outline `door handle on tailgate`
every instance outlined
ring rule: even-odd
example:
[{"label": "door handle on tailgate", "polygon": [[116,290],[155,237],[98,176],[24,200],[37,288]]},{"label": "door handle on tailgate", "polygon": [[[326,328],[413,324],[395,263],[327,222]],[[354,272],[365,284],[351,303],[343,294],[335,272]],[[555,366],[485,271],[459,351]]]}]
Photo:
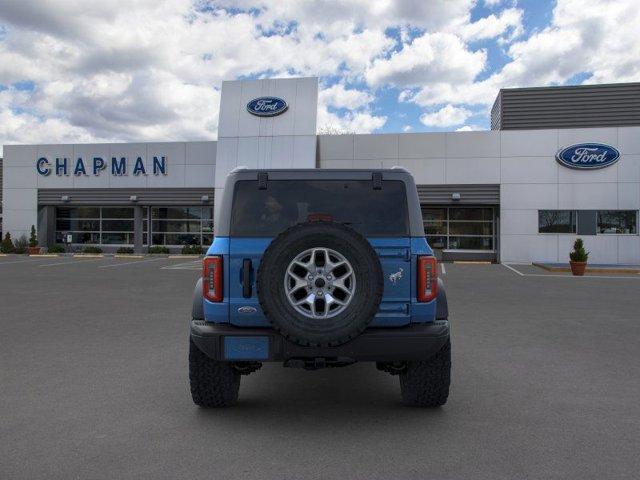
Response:
[{"label": "door handle on tailgate", "polygon": [[401,258],[407,261],[410,259],[410,253],[407,249],[393,251],[383,250],[377,250],[376,248],[376,252],[380,258]]},{"label": "door handle on tailgate", "polygon": [[252,268],[252,263],[250,259],[243,259],[242,278],[242,282],[243,288],[242,290],[244,298],[250,298],[252,295],[251,274]]}]

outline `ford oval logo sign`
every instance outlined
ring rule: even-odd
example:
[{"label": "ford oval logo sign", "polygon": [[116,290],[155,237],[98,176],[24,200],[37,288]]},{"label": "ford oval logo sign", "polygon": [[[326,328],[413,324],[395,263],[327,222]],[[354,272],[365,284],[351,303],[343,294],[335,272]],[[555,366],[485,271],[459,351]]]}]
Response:
[{"label": "ford oval logo sign", "polygon": [[251,306],[243,306],[237,309],[238,313],[243,314],[252,314],[257,312],[257,309]]},{"label": "ford oval logo sign", "polygon": [[595,143],[584,143],[566,147],[559,151],[556,156],[557,161],[568,168],[590,170],[603,168],[611,165],[617,162],[620,156],[619,151],[615,148],[605,144]]},{"label": "ford oval logo sign", "polygon": [[276,97],[260,97],[250,101],[247,105],[248,112],[257,116],[267,117],[280,115],[286,111],[288,107],[287,103],[283,99]]}]

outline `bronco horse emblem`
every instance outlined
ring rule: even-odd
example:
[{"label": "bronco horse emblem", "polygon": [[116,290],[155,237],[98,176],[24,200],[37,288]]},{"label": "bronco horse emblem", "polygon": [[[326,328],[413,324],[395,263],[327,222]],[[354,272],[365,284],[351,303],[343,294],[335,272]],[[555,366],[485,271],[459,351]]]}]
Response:
[{"label": "bronco horse emblem", "polygon": [[398,280],[402,278],[403,269],[399,267],[399,271],[394,273],[390,274],[388,278],[389,278],[390,282],[395,285]]}]

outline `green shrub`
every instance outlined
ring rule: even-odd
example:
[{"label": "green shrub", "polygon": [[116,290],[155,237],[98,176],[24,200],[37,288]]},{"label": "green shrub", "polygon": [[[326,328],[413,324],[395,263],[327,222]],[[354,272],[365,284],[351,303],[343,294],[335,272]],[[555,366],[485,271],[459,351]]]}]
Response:
[{"label": "green shrub", "polygon": [[14,241],[14,253],[19,254],[23,254],[27,252],[28,242],[27,238],[24,234]]},{"label": "green shrub", "polygon": [[7,232],[5,236],[0,245],[0,251],[6,254],[15,252],[14,251],[14,246],[9,232]]},{"label": "green shrub", "polygon": [[201,255],[203,252],[203,247],[199,245],[183,245],[181,253],[184,255]]},{"label": "green shrub", "polygon": [[116,253],[119,254],[132,254],[134,253],[134,249],[130,247],[122,247],[118,248]]},{"label": "green shrub", "polygon": [[577,238],[574,243],[573,250],[570,254],[570,260],[574,262],[587,262],[589,254],[584,247],[583,241],[581,238]]},{"label": "green shrub", "polygon": [[86,254],[100,254],[103,252],[101,248],[96,246],[87,246],[83,248],[82,252]]},{"label": "green shrub", "polygon": [[38,242],[36,230],[34,225],[32,225],[31,228],[29,240],[29,247],[36,247],[38,246]]},{"label": "green shrub", "polygon": [[64,245],[60,244],[56,244],[48,248],[48,253],[65,253],[66,250],[65,249]]},{"label": "green shrub", "polygon": [[150,249],[148,250],[150,254],[168,254],[170,253],[169,249],[165,246],[159,245],[155,245],[148,248]]}]

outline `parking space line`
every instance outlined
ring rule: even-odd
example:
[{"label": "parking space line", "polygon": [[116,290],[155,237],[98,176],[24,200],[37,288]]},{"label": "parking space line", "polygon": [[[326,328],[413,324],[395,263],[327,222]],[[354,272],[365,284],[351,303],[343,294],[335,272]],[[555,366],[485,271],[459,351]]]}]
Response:
[{"label": "parking space line", "polygon": [[104,268],[112,268],[130,265],[137,264],[153,262],[156,261],[164,259],[162,258],[154,258],[152,259],[142,260],[127,262],[111,264],[112,265],[104,265],[98,266],[99,269]]},{"label": "parking space line", "polygon": [[0,265],[6,265],[24,263],[34,263],[38,260],[42,260],[39,258],[35,258],[29,257],[29,259],[15,261],[5,262],[0,262]]},{"label": "parking space line", "polygon": [[520,276],[525,277],[543,277],[548,278],[583,279],[623,279],[640,280],[640,276],[635,277],[633,276],[619,276],[597,275],[586,275],[582,276],[564,275],[554,274],[550,273],[546,274],[535,274],[523,273],[514,268],[510,265],[503,263],[502,265],[514,272]]},{"label": "parking space line", "polygon": [[182,263],[160,267],[162,269],[185,270],[200,270],[202,265],[200,259],[195,261]]},{"label": "parking space line", "polygon": [[105,259],[102,257],[100,258],[92,258],[76,260],[72,260],[64,262],[60,262],[48,264],[40,265],[40,267],[47,267],[61,265],[73,265],[86,263],[103,260]]},{"label": "parking space line", "polygon": [[441,269],[443,275],[446,275],[446,270],[444,264],[445,263],[440,263]]},{"label": "parking space line", "polygon": [[503,266],[514,272],[520,276],[524,276],[526,275],[516,269],[505,263],[502,263]]}]

